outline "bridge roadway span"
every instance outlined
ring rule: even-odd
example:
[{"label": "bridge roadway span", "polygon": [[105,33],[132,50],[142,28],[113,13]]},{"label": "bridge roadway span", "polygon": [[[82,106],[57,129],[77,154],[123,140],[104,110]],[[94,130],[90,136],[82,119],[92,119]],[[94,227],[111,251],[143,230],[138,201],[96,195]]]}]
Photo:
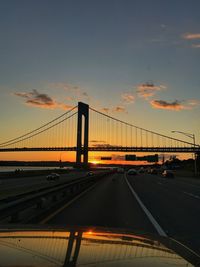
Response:
[{"label": "bridge roadway span", "polygon": [[[124,174],[116,174],[105,178],[92,189],[69,205],[65,205],[41,221],[40,223],[51,225],[57,225],[64,226],[68,225],[112,227],[123,228],[142,233],[157,233],[157,231],[131,192],[127,184]],[[158,175],[140,174],[136,176],[129,176],[128,179],[132,187],[143,203],[167,235],[180,241],[200,254],[200,232],[199,228],[200,222],[200,182],[193,179],[189,180],[182,178],[178,178],[171,180],[162,178]]]},{"label": "bridge roadway span", "polygon": [[[106,152],[134,152],[150,152],[155,153],[160,152],[171,153],[169,152],[186,153],[200,153],[200,146],[196,145],[196,147],[193,146],[189,147],[161,147],[132,147],[124,146],[126,147],[118,146],[110,146],[88,147],[88,151],[99,152],[103,151]],[[15,152],[36,151],[77,151],[77,147],[38,147],[30,148],[26,147],[23,147],[19,148],[0,148],[0,152]]]}]

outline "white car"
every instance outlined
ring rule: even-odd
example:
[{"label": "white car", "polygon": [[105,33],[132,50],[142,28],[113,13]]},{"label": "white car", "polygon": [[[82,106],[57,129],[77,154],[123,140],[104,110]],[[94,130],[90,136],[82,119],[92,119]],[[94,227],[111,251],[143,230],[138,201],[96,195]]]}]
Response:
[{"label": "white car", "polygon": [[56,173],[52,173],[46,176],[47,181],[48,180],[58,180],[60,177],[60,175]]},{"label": "white car", "polygon": [[173,171],[169,170],[164,170],[162,174],[162,177],[167,178],[174,178],[174,174]]}]

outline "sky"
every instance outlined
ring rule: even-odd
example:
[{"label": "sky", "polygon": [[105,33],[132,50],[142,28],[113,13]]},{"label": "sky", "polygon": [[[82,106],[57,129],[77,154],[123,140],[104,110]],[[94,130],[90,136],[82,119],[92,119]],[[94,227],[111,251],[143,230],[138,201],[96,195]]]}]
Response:
[{"label": "sky", "polygon": [[[189,141],[188,137],[170,132],[174,130],[195,134],[196,142],[200,143],[199,129],[200,103],[200,18],[199,14],[200,6],[199,0],[171,0],[165,1],[151,0],[83,0],[72,1],[32,0],[1,0],[0,5],[0,118],[1,122],[0,143],[29,131],[54,118],[77,104],[78,101],[82,101],[97,109],[117,118],[156,132]],[[32,154],[0,153],[0,159],[13,159],[36,158]],[[58,159],[61,154],[48,154],[43,152],[38,157],[42,159]]]}]

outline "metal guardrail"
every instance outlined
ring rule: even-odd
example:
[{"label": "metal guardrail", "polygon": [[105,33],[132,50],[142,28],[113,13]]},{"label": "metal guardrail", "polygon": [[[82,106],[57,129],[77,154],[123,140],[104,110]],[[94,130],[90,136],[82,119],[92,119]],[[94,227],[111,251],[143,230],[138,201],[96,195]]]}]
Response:
[{"label": "metal guardrail", "polygon": [[[0,207],[5,203],[11,202],[30,195],[36,193],[43,192],[48,189],[55,188],[62,185],[66,185],[72,182],[72,181],[76,181],[76,182],[80,181],[86,177],[87,176],[81,176],[83,177],[79,177],[74,180],[71,179],[71,180],[64,181],[57,183],[56,184],[54,180],[53,183],[45,185],[40,185],[40,187],[33,188],[29,191],[27,192],[21,193],[14,195],[8,196],[1,198],[0,199]],[[36,186],[39,186],[39,184],[36,184]]]},{"label": "metal guardrail", "polygon": [[[69,200],[81,192],[95,183],[101,178],[112,173],[111,171],[107,171],[90,176],[82,177],[77,180],[63,184],[61,184],[48,188],[44,188],[38,192],[33,191],[29,193],[24,196],[8,203],[4,204],[0,206],[0,223],[26,223],[30,222],[39,216],[49,211],[54,207],[63,201]],[[31,213],[29,212],[31,208]]]}]

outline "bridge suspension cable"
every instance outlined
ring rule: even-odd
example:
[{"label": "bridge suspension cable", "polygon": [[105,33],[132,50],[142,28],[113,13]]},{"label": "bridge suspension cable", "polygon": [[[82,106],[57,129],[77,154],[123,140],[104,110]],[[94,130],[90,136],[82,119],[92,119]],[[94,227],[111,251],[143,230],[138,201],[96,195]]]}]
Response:
[{"label": "bridge suspension cable", "polygon": [[[52,147],[61,146],[65,147],[67,146],[67,142],[72,134],[73,131],[73,135],[75,131],[71,126],[76,127],[76,124],[70,122],[73,120],[73,122],[77,114],[77,111],[73,112],[77,107],[76,105],[75,107],[54,119],[43,125],[18,137],[9,140],[0,144],[0,149],[4,148],[14,146],[18,143],[18,148],[21,147],[29,148],[32,147],[40,147],[44,146],[46,147],[50,146]],[[71,143],[69,144],[68,142],[68,145],[75,146],[75,138],[74,135],[71,139]],[[63,141],[63,132],[65,132],[65,138]],[[36,140],[36,137],[38,137],[38,140]]]},{"label": "bridge suspension cable", "polygon": [[[90,144],[97,149],[104,148],[107,150],[114,150],[114,148],[121,147],[130,148],[131,152],[131,147],[140,148],[151,148],[154,150],[161,148],[167,148],[172,150],[176,150],[187,147],[194,149],[194,144],[190,142],[179,139],[162,134],[131,124],[116,118],[90,107],[91,113],[90,117],[93,122],[95,126],[91,132],[90,140]],[[199,145],[195,145],[196,148],[199,148]],[[183,153],[185,150],[183,149]]]},{"label": "bridge suspension cable", "polygon": [[35,132],[49,125],[57,120],[58,120],[71,112],[77,108],[77,106],[74,107],[68,111],[64,113],[58,117],[41,126],[31,131],[27,132],[27,133],[15,138],[14,138],[2,143],[0,143],[0,147],[1,146],[5,144],[9,143],[13,141],[15,141],[22,138]]},{"label": "bridge suspension cable", "polygon": [[[89,107],[90,111],[89,120],[89,142],[87,150],[92,151],[116,151],[130,152],[134,151],[143,152],[176,152],[195,153],[200,152],[200,146],[196,144],[172,137],[155,132],[118,119],[93,108]],[[77,140],[77,127],[78,112],[77,105],[75,107],[47,123],[37,128],[17,137],[4,142],[0,143],[0,152],[15,151],[78,151]],[[82,154],[84,147],[80,145],[79,149]],[[85,121],[83,117],[82,125],[85,126]],[[82,128],[82,133],[84,132]]]}]

